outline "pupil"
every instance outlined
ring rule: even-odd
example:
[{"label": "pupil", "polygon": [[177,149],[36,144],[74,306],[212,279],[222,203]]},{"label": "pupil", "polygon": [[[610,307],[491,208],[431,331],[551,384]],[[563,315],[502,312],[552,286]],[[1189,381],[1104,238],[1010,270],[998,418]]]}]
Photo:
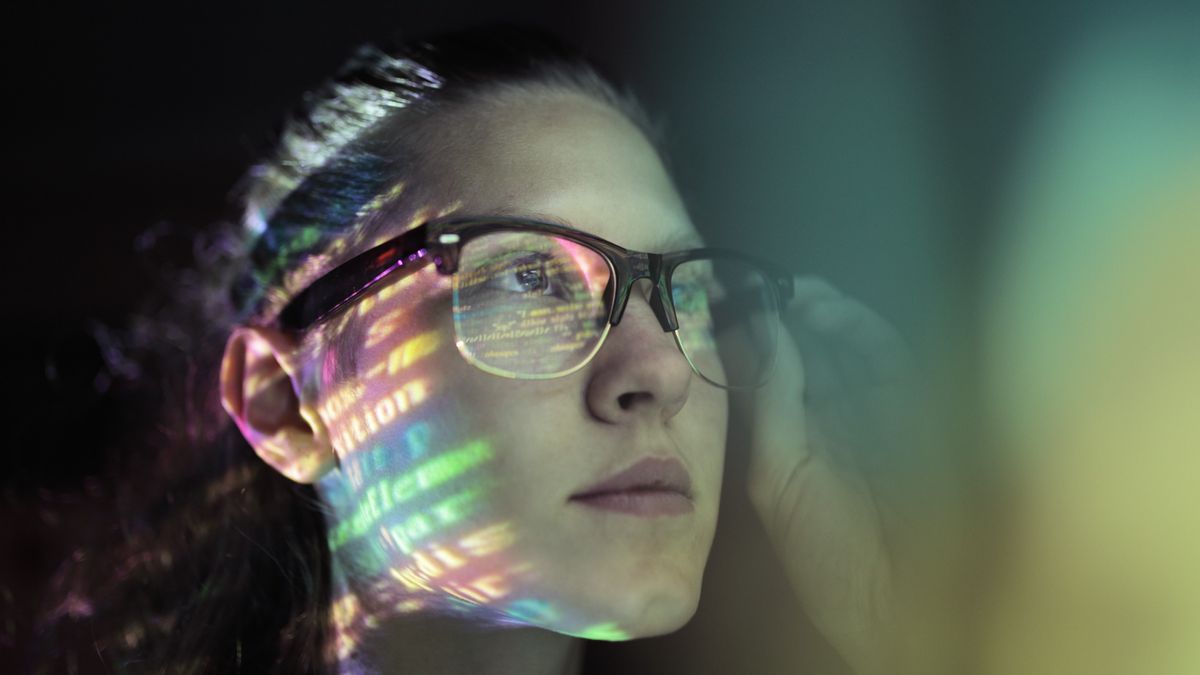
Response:
[{"label": "pupil", "polygon": [[541,270],[527,270],[517,271],[519,281],[526,290],[536,290],[542,288],[542,281]]}]

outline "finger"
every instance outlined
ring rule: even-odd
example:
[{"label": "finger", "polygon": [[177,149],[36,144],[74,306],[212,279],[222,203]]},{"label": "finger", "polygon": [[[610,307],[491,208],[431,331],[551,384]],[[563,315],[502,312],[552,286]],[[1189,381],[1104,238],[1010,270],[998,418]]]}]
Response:
[{"label": "finger", "polygon": [[822,444],[831,461],[845,469],[857,468],[862,462],[864,449],[868,442],[863,433],[863,415],[857,408],[854,390],[873,380],[871,369],[858,353],[859,349],[846,347],[847,336],[839,334],[838,328],[848,328],[848,321],[855,319],[852,312],[847,311],[848,298],[822,278],[797,276],[794,280],[795,295],[784,318],[785,331],[794,335],[805,371],[804,402],[809,413],[807,422],[810,433],[817,433],[827,441]]},{"label": "finger", "polygon": [[759,473],[759,478],[766,479],[771,474],[806,461],[807,445],[804,414],[805,370],[794,340],[786,331],[781,331],[774,367],[766,384],[753,392],[752,402],[747,413],[753,434],[752,445],[756,449],[751,458],[750,471]]},{"label": "finger", "polygon": [[843,296],[835,287],[820,277],[796,275],[793,281],[794,295],[782,315],[781,341],[789,334],[795,340],[805,371],[805,401],[823,400],[829,397],[837,388],[838,375],[836,360],[812,317],[814,310],[825,305],[838,303]]},{"label": "finger", "polygon": [[889,323],[862,303],[839,292],[822,279],[798,279],[800,294],[787,323],[795,333],[806,372],[805,400],[810,411],[809,434],[819,433],[827,439],[829,458],[843,467],[856,467],[873,481],[889,482],[899,470],[916,468],[920,461],[912,454],[917,441],[912,429],[922,412],[911,357],[906,343]]},{"label": "finger", "polygon": [[801,310],[815,303],[835,299],[842,297],[842,293],[828,281],[819,277],[806,275],[793,275],[793,295],[784,308],[785,313]]},{"label": "finger", "polygon": [[787,324],[781,327],[780,341],[793,340],[804,369],[804,401],[809,402],[825,400],[836,392],[840,376],[835,358],[828,342],[821,334],[807,326],[801,321]]},{"label": "finger", "polygon": [[813,329],[837,341],[845,350],[854,354],[860,361],[871,381],[882,382],[904,379],[913,375],[915,369],[910,348],[899,332],[885,319],[862,303],[847,296],[812,304],[806,311],[806,321]]},{"label": "finger", "polygon": [[839,342],[857,353],[870,380],[885,380],[900,379],[911,376],[915,370],[911,350],[901,334],[888,321],[861,302],[844,294],[827,281],[817,277],[796,275],[793,280],[794,295],[783,312],[784,322],[794,326],[799,321],[806,330],[837,337]]},{"label": "finger", "polygon": [[849,466],[857,463],[856,453],[859,446],[854,431],[861,421],[854,418],[844,365],[840,363],[837,355],[838,349],[820,334],[802,328],[797,331],[796,340],[805,373],[804,405],[807,412],[807,423],[810,433],[816,431],[827,441],[821,445],[826,448],[832,460],[843,466]]}]

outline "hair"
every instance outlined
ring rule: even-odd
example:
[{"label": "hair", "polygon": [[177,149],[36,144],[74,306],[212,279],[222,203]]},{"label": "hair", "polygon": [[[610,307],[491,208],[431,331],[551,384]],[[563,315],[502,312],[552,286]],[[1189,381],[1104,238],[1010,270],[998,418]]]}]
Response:
[{"label": "hair", "polygon": [[[336,667],[330,647],[331,562],[324,507],[312,486],[293,483],[258,459],[218,403],[217,374],[225,341],[235,325],[269,319],[295,293],[361,241],[373,238],[396,211],[417,204],[425,158],[443,142],[436,128],[447,112],[508,91],[566,90],[612,105],[642,130],[665,163],[661,127],[651,124],[635,98],[584,56],[543,31],[500,24],[491,24],[425,39],[362,47],[330,81],[308,95],[283,126],[272,154],[251,168],[239,189],[244,208],[241,225],[223,225],[195,236],[195,267],[176,272],[160,309],[135,316],[123,333],[97,332],[111,371],[160,406],[152,429],[141,430],[117,455],[110,468],[117,495],[118,524],[67,559],[53,581],[51,599],[42,617],[41,671],[75,668],[97,657],[109,672],[192,672],[325,673]],[[380,196],[403,182],[417,191],[391,205]],[[306,334],[303,349],[322,351],[324,342]]]}]

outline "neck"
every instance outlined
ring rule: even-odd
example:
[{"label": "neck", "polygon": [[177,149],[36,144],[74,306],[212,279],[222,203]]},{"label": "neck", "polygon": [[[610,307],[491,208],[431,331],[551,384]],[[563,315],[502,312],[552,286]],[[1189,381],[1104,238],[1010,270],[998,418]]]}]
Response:
[{"label": "neck", "polygon": [[[526,627],[518,628],[482,626],[467,616],[433,616],[418,612],[383,616],[378,613],[361,614],[371,603],[347,577],[344,568],[334,556],[332,573],[334,606],[333,619],[340,675],[387,675],[393,673],[421,673],[489,675],[579,675],[582,671],[583,640],[539,628]],[[361,615],[349,625],[337,626],[339,616],[345,618],[348,613]]]}]

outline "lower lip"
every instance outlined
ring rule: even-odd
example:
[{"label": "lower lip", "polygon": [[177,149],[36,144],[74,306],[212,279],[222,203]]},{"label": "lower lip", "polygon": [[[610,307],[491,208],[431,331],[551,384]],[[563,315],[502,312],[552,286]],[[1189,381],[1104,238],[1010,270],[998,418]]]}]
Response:
[{"label": "lower lip", "polygon": [[573,497],[571,501],[593,508],[647,517],[681,515],[692,512],[694,508],[692,501],[681,493],[670,491],[628,491],[581,497]]}]

